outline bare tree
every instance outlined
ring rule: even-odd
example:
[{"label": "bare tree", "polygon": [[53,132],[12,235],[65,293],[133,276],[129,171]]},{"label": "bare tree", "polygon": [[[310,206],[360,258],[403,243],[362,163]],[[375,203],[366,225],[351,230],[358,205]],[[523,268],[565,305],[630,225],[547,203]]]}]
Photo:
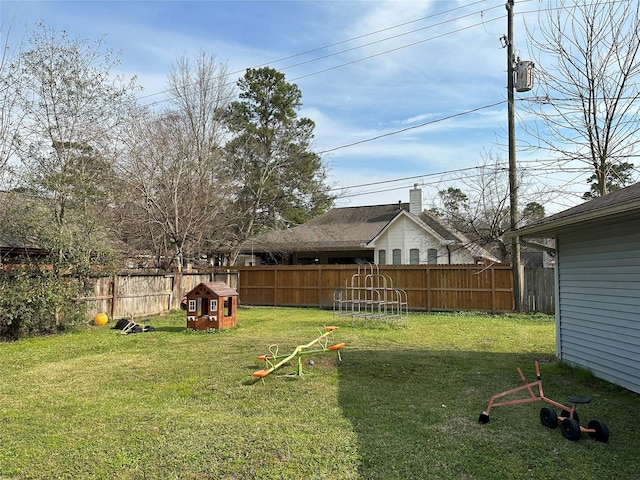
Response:
[{"label": "bare tree", "polygon": [[113,175],[113,164],[118,153],[131,109],[134,103],[135,81],[112,76],[111,71],[118,63],[117,55],[105,48],[102,38],[94,43],[78,38],[72,38],[65,32],[55,32],[38,23],[27,45],[20,54],[20,74],[14,86],[17,107],[25,115],[15,147],[21,163],[18,174],[24,190],[46,207],[47,214],[39,219],[39,228],[31,233],[41,245],[57,252],[59,261],[86,267],[99,255],[110,251],[108,228],[103,222],[102,213],[109,205]]},{"label": "bare tree", "polygon": [[[511,255],[510,243],[502,237],[510,228],[510,217],[508,169],[506,161],[492,152],[484,152],[483,156],[484,164],[475,175],[466,175],[447,183],[449,186],[440,190],[431,212],[445,220],[473,242],[484,247],[504,262],[509,262]],[[526,176],[521,172],[518,179],[523,199],[526,203],[520,215],[521,223],[527,223],[544,215],[544,208],[539,204],[531,200],[532,196],[527,195],[528,184],[524,181]]]},{"label": "bare tree", "polygon": [[543,122],[543,127],[528,127],[542,147],[564,160],[576,160],[586,163],[596,180],[596,194],[601,195],[608,193],[608,183],[617,166],[624,163],[637,150],[640,139],[640,116],[638,110],[640,95],[640,3],[636,0],[591,0],[587,2],[558,0],[549,2],[547,9],[539,15],[539,28],[529,28],[528,33],[533,57],[536,65],[537,95],[529,108]]},{"label": "bare tree", "polygon": [[169,92],[171,96],[171,110],[184,116],[194,149],[194,155],[202,162],[206,162],[212,159],[217,163],[220,146],[224,143],[225,135],[227,131],[224,123],[220,121],[219,113],[227,107],[234,98],[236,90],[230,79],[230,73],[227,65],[217,60],[215,56],[201,52],[194,60],[186,56],[182,56],[173,64],[168,76]]},{"label": "bare tree", "polygon": [[17,138],[24,115],[17,107],[17,97],[15,87],[18,83],[20,68],[20,59],[16,52],[12,52],[9,42],[11,28],[3,23],[0,26],[0,32],[4,37],[3,46],[0,52],[0,183],[7,174],[7,166],[16,152]]},{"label": "bare tree", "polygon": [[153,252],[163,269],[174,267],[180,271],[187,258],[211,253],[224,239],[227,219],[225,215],[228,195],[228,184],[221,174],[220,161],[225,129],[218,119],[218,112],[223,111],[231,100],[234,89],[228,78],[227,66],[217,61],[215,57],[202,53],[194,61],[184,56],[174,64],[168,78],[171,106],[158,114],[141,117],[129,142],[128,156],[120,165],[122,176],[127,181],[127,208],[123,210],[124,232],[128,242],[132,242],[141,249]]}]

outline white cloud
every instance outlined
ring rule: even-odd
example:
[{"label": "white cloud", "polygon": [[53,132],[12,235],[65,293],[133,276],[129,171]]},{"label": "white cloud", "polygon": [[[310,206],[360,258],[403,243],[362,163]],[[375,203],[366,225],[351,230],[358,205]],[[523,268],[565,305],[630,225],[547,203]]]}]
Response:
[{"label": "white cloud", "polygon": [[[64,29],[92,40],[107,32],[106,45],[122,51],[122,64],[118,71],[126,77],[137,76],[146,101],[161,101],[171,63],[183,54],[194,55],[201,50],[215,55],[241,77],[245,68],[267,64],[280,70],[302,90],[303,110],[299,113],[316,121],[316,151],[321,151],[352,144],[326,154],[332,182],[345,186],[430,174],[482,164],[482,151],[492,150],[505,157],[506,105],[501,105],[464,115],[465,112],[506,99],[506,52],[498,40],[506,31],[504,0],[486,0],[482,3],[459,1],[295,1],[228,2],[152,1],[136,2],[15,2],[3,0],[0,6],[5,19],[15,12],[16,37],[25,26],[41,19],[53,28]],[[407,199],[412,180],[400,181],[400,189],[347,199],[351,204],[386,203]],[[516,15],[516,47],[526,53],[522,15]],[[393,135],[389,133],[428,122],[433,123]],[[516,14],[523,9],[516,5]]]}]

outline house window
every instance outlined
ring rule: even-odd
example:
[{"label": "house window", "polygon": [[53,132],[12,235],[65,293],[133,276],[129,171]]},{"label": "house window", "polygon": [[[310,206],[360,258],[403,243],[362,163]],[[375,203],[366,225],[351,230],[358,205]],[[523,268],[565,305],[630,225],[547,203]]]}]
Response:
[{"label": "house window", "polygon": [[196,300],[189,300],[188,305],[188,311],[191,312],[195,312],[196,310]]},{"label": "house window", "polygon": [[401,254],[401,250],[399,249],[393,249],[392,253],[393,259],[393,264],[400,264],[402,263]]},{"label": "house window", "polygon": [[378,260],[378,264],[383,265],[387,264],[386,263],[386,250],[382,249],[383,250],[379,250],[378,255],[379,256]]},{"label": "house window", "polygon": [[218,309],[218,303],[217,299],[211,299],[210,302],[210,311],[213,315]]},{"label": "house window", "polygon": [[428,256],[428,264],[435,264],[439,263],[437,261],[438,254],[437,249],[431,249],[433,248],[427,250],[429,251],[427,252]]},{"label": "house window", "polygon": [[413,265],[417,265],[420,263],[419,260],[419,249],[410,249],[410,264]]}]

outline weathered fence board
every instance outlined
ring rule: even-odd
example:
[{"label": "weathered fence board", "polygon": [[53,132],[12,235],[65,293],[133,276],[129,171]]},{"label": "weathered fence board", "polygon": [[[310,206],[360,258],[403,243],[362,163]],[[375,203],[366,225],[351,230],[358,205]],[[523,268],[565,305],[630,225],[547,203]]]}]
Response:
[{"label": "weathered fence board", "polygon": [[530,312],[537,312],[551,314],[555,314],[555,269],[551,268],[524,268],[524,299],[523,306],[525,311]]},{"label": "weathered fence board", "polygon": [[107,312],[112,318],[135,317],[164,313],[179,308],[183,296],[201,282],[223,281],[236,290],[238,286],[238,273],[226,270],[206,273],[160,274],[124,274],[111,277],[94,278],[93,295],[77,300],[84,302],[87,306],[87,313],[90,318],[99,312]]},{"label": "weathered fence board", "polygon": [[[80,300],[86,303],[89,317],[99,312],[109,313],[114,318],[133,316],[137,317],[167,312],[178,307],[185,294],[201,282],[223,281],[239,292],[239,301],[246,305],[291,306],[306,306],[333,309],[334,292],[351,286],[368,267],[353,265],[287,266],[233,267],[206,273],[120,275],[94,279],[93,296]],[[375,271],[387,287],[404,290],[407,294],[409,309],[415,311],[468,311],[511,312],[514,307],[511,266],[502,265],[486,267],[475,265],[384,265]],[[524,279],[524,310],[532,312],[554,313],[555,304],[554,269],[526,269]]]}]

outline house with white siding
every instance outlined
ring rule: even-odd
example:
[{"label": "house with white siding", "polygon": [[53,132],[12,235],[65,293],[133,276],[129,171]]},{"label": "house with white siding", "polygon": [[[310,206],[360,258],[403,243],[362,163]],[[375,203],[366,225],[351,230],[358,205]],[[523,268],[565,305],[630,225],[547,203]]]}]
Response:
[{"label": "house with white siding", "polygon": [[499,261],[484,248],[469,241],[464,235],[424,209],[422,191],[417,186],[410,190],[410,202],[384,205],[337,208],[331,210],[302,225],[254,237],[245,242],[241,251],[246,264],[257,265],[265,263],[305,264],[352,264],[356,263],[393,264],[470,264]]},{"label": "house with white siding", "polygon": [[529,238],[554,238],[556,247],[556,348],[558,358],[570,364],[588,369],[599,377],[640,394],[640,182],[630,186],[548,217],[511,233],[525,240]]}]

